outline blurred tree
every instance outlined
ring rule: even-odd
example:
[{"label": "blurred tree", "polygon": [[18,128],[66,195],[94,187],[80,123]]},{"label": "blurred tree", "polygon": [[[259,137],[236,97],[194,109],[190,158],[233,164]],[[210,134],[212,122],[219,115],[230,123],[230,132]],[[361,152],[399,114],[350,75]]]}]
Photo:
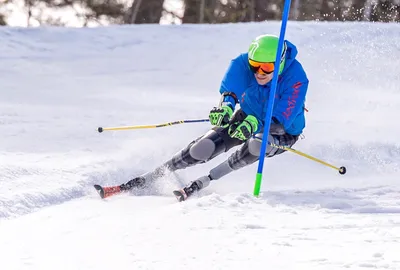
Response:
[{"label": "blurred tree", "polygon": [[[108,24],[140,24],[147,23],[156,24],[160,23],[162,16],[166,14],[174,19],[178,18],[183,23],[228,23],[275,20],[281,20],[284,0],[182,0],[184,4],[184,15],[181,19],[174,10],[165,10],[164,5],[164,0],[0,0],[0,25],[7,24],[8,8],[13,1],[19,1],[25,4],[26,20],[26,25],[39,25],[43,24],[54,25],[65,25],[67,21],[60,12],[51,12],[64,9],[63,12],[68,9],[69,15],[74,14],[81,26]],[[341,21],[361,21],[366,20],[384,22],[400,21],[400,0],[292,0],[290,19],[303,21],[308,20]],[[6,3],[8,7],[4,8]]]},{"label": "blurred tree", "polygon": [[103,21],[103,22],[115,24],[150,23],[159,23],[162,15],[164,0],[134,0],[129,9],[125,0],[40,0],[23,0],[25,4],[27,15],[27,26],[31,25],[31,21],[35,21],[39,25],[44,24],[59,25],[63,25],[62,18],[49,15],[44,16],[44,10],[49,9],[57,10],[62,9],[69,9],[74,11],[77,17],[84,21],[82,26],[86,26],[91,22],[95,22],[99,24]]},{"label": "blurred tree", "polygon": [[[87,10],[85,14],[86,22],[91,19],[98,19],[101,17],[105,17],[109,20],[113,20],[113,23],[123,23],[123,16],[126,11],[126,6],[121,2],[110,0],[84,0],[84,6]],[[71,2],[75,0],[63,0]]]},{"label": "blurred tree", "polygon": [[362,21],[366,19],[365,15],[366,4],[367,0],[353,0],[349,11],[348,15],[346,16],[347,20],[356,21]]},{"label": "blurred tree", "polygon": [[219,0],[184,0],[184,15],[182,19],[182,23],[217,23],[216,18],[216,13],[217,7],[219,3]]},{"label": "blurred tree", "polygon": [[390,1],[391,0],[377,0],[377,4],[373,5],[371,14],[369,19],[372,21],[387,22],[392,22],[396,21],[399,22],[400,3],[398,1],[394,0]]},{"label": "blurred tree", "polygon": [[149,23],[153,24],[155,23],[159,23],[161,19],[163,10],[164,0],[134,0],[125,18],[124,22],[128,24],[138,24]]},{"label": "blurred tree", "polygon": [[9,13],[9,11],[7,7],[9,6],[9,4],[13,5],[13,0],[0,0],[0,26],[8,25],[7,24],[7,20]]},{"label": "blurred tree", "polygon": [[322,1],[326,1],[324,0],[311,0],[307,1],[301,0],[298,6],[299,9],[298,14],[298,20],[302,21],[309,20],[317,20],[321,19],[321,13],[323,13],[321,10]]},{"label": "blurred tree", "polygon": [[83,8],[76,12],[78,17],[84,20],[83,26],[87,26],[90,21],[96,21],[98,22],[100,18],[104,18],[107,21],[118,24],[123,23],[123,16],[126,11],[126,7],[124,3],[119,1],[111,0],[56,0],[58,1],[50,0],[38,0],[46,3],[48,7],[55,8],[62,8],[69,7],[73,8],[79,5]]},{"label": "blurred tree", "polygon": [[[284,1],[276,0],[267,1],[259,0],[252,0],[247,2],[242,6],[245,11],[241,11],[244,12],[246,21],[263,21],[267,20],[274,19],[277,13],[276,10],[280,8],[280,6],[284,7],[283,6]],[[282,2],[282,5],[279,3]]]},{"label": "blurred tree", "polygon": [[342,4],[343,6],[343,1],[341,0],[322,0],[321,6],[319,10],[319,14],[316,14],[316,17],[321,20],[330,21],[341,21],[343,18],[343,12],[342,14],[343,9]]},{"label": "blurred tree", "polygon": [[6,17],[2,14],[0,14],[0,25],[2,26],[7,25],[5,18]]},{"label": "blurred tree", "polygon": [[[200,9],[200,5],[197,4],[200,3],[198,0],[184,0],[184,15],[182,19],[182,23],[198,23],[200,20],[200,14],[201,10]],[[203,8],[203,12],[205,12],[205,5]],[[204,13],[203,15],[203,22],[204,20]]]},{"label": "blurred tree", "polygon": [[108,22],[115,23],[123,23],[123,16],[126,12],[126,8],[124,4],[114,0],[56,0],[58,1],[50,0],[24,0],[27,13],[27,26],[31,25],[33,21],[40,25],[44,24],[57,25],[61,26],[65,24],[62,16],[53,15],[47,10],[55,10],[68,9],[76,14],[76,17],[80,18],[83,22],[83,26],[87,26],[89,22],[95,21],[98,22],[101,18]]},{"label": "blurred tree", "polygon": [[184,15],[182,21],[184,23],[228,23],[258,21],[263,21],[271,19],[279,19],[281,16],[281,12],[284,2],[283,0],[272,0],[268,1],[262,0],[184,0]]},{"label": "blurred tree", "polygon": [[249,22],[250,18],[252,2],[251,0],[230,0],[226,1],[221,1],[219,2],[218,11],[218,19],[217,17],[218,22],[225,23],[229,23],[234,22],[232,23],[241,22]]},{"label": "blurred tree", "polygon": [[302,1],[298,0],[294,0],[293,2],[292,0],[291,10],[289,20],[298,20],[299,16],[299,12],[300,2]]}]

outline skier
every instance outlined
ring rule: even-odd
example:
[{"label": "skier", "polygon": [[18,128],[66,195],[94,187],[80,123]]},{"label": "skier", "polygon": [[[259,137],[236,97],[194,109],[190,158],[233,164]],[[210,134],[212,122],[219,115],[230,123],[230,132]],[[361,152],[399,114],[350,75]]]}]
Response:
[{"label": "skier", "polygon": [[[137,188],[146,188],[167,171],[175,171],[206,162],[236,146],[243,145],[225,161],[212,169],[205,175],[191,182],[180,190],[173,191],[179,201],[183,201],[196,192],[208,186],[210,182],[218,179],[234,171],[258,161],[259,157],[264,126],[265,108],[265,102],[268,102],[274,70],[274,64],[278,47],[278,37],[271,35],[261,35],[253,40],[247,52],[241,54],[231,61],[230,65],[222,81],[220,89],[221,99],[218,106],[211,109],[209,116],[210,123],[214,126],[210,131],[192,142],[155,170],[133,179],[122,185],[111,187],[95,186],[102,198],[121,192]],[[297,49],[291,42],[285,40],[281,55],[278,73],[278,80],[268,140],[268,142],[279,146],[291,147],[297,141],[305,126],[304,105],[309,81],[303,67],[296,59]],[[283,153],[284,149],[268,145],[266,152],[266,157],[271,157]],[[236,109],[238,103],[240,108]]]}]

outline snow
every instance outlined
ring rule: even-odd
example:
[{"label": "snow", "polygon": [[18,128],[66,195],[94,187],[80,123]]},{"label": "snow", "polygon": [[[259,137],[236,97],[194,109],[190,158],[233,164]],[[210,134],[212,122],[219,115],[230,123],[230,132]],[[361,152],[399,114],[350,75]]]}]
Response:
[{"label": "snow", "polygon": [[231,58],[246,50],[252,38],[263,33],[279,33],[280,24],[276,22],[262,23],[211,25],[140,25],[83,29],[61,28],[0,28],[0,135],[0,258],[4,269],[240,269],[248,268],[289,269],[400,269],[398,251],[400,244],[399,160],[400,154],[398,116],[400,112],[400,24],[289,22],[286,37],[298,46],[301,61],[310,79],[307,106],[305,137],[293,147],[337,166],[347,166],[348,174],[340,175],[334,170],[293,153],[286,153],[265,161],[261,196],[252,196],[257,164],[247,167],[211,184],[192,199],[179,204],[170,191],[206,173],[230,155],[232,150],[205,164],[166,175],[155,189],[137,194],[124,194],[101,201],[92,184],[115,185],[153,169],[210,128],[209,123],[184,124],[155,129],[97,132],[97,127],[158,124],[178,120],[207,118],[209,110],[219,102],[219,84]]}]

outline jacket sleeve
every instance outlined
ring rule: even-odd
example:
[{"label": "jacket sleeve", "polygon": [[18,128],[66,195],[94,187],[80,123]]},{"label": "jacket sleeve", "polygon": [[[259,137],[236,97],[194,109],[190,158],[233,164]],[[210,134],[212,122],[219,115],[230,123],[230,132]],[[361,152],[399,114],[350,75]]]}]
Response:
[{"label": "jacket sleeve", "polygon": [[305,99],[308,87],[308,78],[304,77],[291,78],[285,85],[283,93],[280,96],[276,101],[275,108],[272,115],[272,123],[281,123],[286,131],[290,127],[297,116],[304,108]]},{"label": "jacket sleeve", "polygon": [[246,63],[243,59],[242,55],[241,55],[232,60],[225,74],[221,83],[220,90],[220,94],[229,93],[233,93],[230,95],[226,95],[223,100],[223,105],[229,105],[234,111],[236,103],[234,96],[236,96],[239,100],[247,86],[248,82],[248,72]]}]

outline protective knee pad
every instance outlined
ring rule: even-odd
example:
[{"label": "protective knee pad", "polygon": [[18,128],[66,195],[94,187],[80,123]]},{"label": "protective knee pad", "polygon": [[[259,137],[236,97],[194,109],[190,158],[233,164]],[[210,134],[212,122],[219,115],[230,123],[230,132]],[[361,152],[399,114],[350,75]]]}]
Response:
[{"label": "protective knee pad", "polygon": [[247,145],[249,154],[255,156],[259,156],[260,151],[261,147],[261,140],[262,139],[258,140],[254,138],[250,138],[248,141]]},{"label": "protective knee pad", "polygon": [[[261,147],[262,134],[258,134],[253,138],[249,139],[241,148],[231,155],[232,156],[228,159],[230,167],[235,170],[251,164],[257,161],[259,158]],[[278,149],[268,145],[266,152],[266,157],[270,157],[275,155]],[[268,141],[277,144],[279,144],[273,136],[269,135],[268,137]]]},{"label": "protective knee pad", "polygon": [[[261,147],[262,142],[261,144],[263,134],[258,134],[254,137],[256,138],[251,138],[249,141],[249,152],[253,155],[258,156],[260,155]],[[266,157],[271,157],[275,155],[279,149],[275,147],[273,147],[268,144],[267,146],[266,153]],[[280,145],[279,136],[273,136],[269,134],[268,137],[268,142],[276,145]]]},{"label": "protective knee pad", "polygon": [[203,161],[207,161],[213,158],[223,152],[224,152],[226,147],[222,138],[218,133],[212,130],[207,133],[199,140],[192,145],[189,150],[189,153],[191,157],[197,160]]},{"label": "protective knee pad", "polygon": [[216,149],[216,145],[213,140],[208,137],[204,137],[192,145],[188,150],[189,150],[189,154],[192,158],[196,160],[205,161],[209,159],[212,155]]},{"label": "protective knee pad", "polygon": [[203,136],[189,144],[189,145],[177,154],[169,161],[167,162],[167,166],[172,170],[182,169],[198,164],[203,163],[213,158],[224,151],[225,151],[225,145],[223,140],[215,130],[211,130]]}]

